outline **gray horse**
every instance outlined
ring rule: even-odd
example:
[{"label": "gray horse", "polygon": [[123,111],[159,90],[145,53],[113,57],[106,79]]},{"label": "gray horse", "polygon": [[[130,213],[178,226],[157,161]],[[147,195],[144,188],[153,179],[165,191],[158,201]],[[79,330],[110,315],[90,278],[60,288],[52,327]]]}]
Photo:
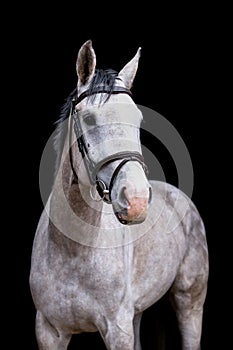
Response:
[{"label": "gray horse", "polygon": [[140,53],[140,48],[131,61],[118,73],[111,70],[96,70],[96,56],[90,39],[79,50],[76,67],[78,78],[77,88],[67,100],[65,112],[57,128],[55,143],[58,156],[56,175],[51,193],[39,221],[33,245],[30,278],[30,286],[33,300],[37,310],[36,319],[36,333],[39,349],[54,350],[67,349],[72,334],[99,331],[107,348],[113,350],[141,350],[139,333],[142,313],[168,292],[176,314],[181,335],[183,350],[195,350],[200,349],[203,309],[206,296],[208,276],[208,252],[203,222],[195,206],[189,198],[178,189],[164,182],[156,181],[148,181],[140,143],[139,132],[142,114],[133,101],[130,90],[137,70]]}]

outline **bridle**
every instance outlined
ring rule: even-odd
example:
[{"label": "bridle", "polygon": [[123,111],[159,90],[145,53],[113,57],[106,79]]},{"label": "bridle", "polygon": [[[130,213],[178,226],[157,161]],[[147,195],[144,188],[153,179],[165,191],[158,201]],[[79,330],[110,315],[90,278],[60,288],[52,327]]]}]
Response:
[{"label": "bridle", "polygon": [[[83,136],[83,132],[79,116],[77,111],[75,107],[85,98],[92,94],[101,93],[110,93],[100,86],[98,89],[93,92],[89,90],[84,91],[81,95],[73,99],[72,102],[70,114],[70,127],[72,124],[72,119],[74,122],[74,128],[80,153],[81,153],[91,184],[96,186],[96,189],[102,199],[107,203],[112,204],[111,193],[113,186],[118,174],[121,169],[127,162],[132,161],[136,161],[140,163],[147,174],[148,169],[145,163],[142,154],[136,151],[131,151],[117,152],[101,160],[96,163],[90,158],[85,140]],[[98,179],[97,174],[101,167],[107,164],[117,160],[122,160],[118,165],[114,171],[110,181],[109,188],[102,180]],[[128,89],[123,87],[115,86],[111,92],[111,94],[115,94],[124,93],[130,95],[132,98],[132,92]],[[78,176],[74,167],[71,146],[71,128],[70,131],[70,139],[69,152],[70,162],[72,170],[74,176],[78,181]]]}]

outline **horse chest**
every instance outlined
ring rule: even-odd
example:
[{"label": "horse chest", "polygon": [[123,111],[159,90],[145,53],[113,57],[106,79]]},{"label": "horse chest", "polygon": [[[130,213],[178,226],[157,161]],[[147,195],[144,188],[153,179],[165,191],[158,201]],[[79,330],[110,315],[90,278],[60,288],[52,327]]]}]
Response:
[{"label": "horse chest", "polygon": [[122,252],[116,251],[105,251],[105,252],[86,247],[84,247],[82,252],[79,251],[76,258],[66,259],[60,258],[60,260],[56,254],[56,260],[49,266],[50,276],[48,279],[48,271],[45,271],[44,276],[45,279],[51,282],[47,284],[59,298],[66,298],[70,300],[86,300],[91,295],[94,302],[99,302],[107,297],[116,298],[118,294],[116,291],[120,291],[125,286],[125,272],[128,268],[126,263],[122,257]]},{"label": "horse chest", "polygon": [[83,253],[79,252],[79,256],[75,259],[61,263],[59,267],[52,269],[54,282],[49,285],[52,286],[55,299],[67,300],[67,303],[79,311],[83,309],[88,309],[88,305],[92,308],[95,303],[96,307],[104,304],[107,308],[114,308],[113,305],[117,305],[128,298],[128,302],[138,304],[136,305],[147,304],[157,299],[163,295],[170,286],[176,274],[180,260],[179,255],[176,250],[176,240],[162,238],[162,242],[167,242],[165,246],[161,245],[156,236],[152,234],[149,245],[147,238],[138,245],[130,245],[115,249],[103,250],[88,248],[84,248]]}]

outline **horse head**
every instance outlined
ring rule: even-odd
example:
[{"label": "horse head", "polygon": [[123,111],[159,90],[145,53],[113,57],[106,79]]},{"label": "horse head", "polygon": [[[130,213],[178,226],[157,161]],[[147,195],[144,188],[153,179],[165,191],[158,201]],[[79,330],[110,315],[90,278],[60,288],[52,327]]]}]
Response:
[{"label": "horse head", "polygon": [[83,160],[77,171],[76,162],[77,152],[73,156],[73,168],[80,182],[91,188],[95,186],[100,196],[105,202],[112,204],[115,215],[122,224],[134,224],[143,222],[147,215],[148,206],[151,198],[151,189],[146,174],[146,166],[143,159],[140,141],[140,125],[143,118],[141,112],[132,99],[131,88],[137,71],[140,54],[140,47],[132,60],[127,63],[119,73],[112,70],[96,70],[96,56],[90,40],[83,44],[78,53],[76,67],[78,79],[77,86],[77,97],[74,101],[72,114],[75,134]]}]

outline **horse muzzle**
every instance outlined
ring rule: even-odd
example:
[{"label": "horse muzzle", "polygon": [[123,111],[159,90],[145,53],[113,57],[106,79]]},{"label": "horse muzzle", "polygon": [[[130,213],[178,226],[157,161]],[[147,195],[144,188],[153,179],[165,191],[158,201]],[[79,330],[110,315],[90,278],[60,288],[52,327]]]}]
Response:
[{"label": "horse muzzle", "polygon": [[147,215],[148,209],[151,199],[151,187],[143,194],[133,196],[129,196],[125,187],[121,192],[117,203],[113,203],[113,207],[115,214],[117,218],[122,224],[127,225],[139,224],[145,221]]}]

